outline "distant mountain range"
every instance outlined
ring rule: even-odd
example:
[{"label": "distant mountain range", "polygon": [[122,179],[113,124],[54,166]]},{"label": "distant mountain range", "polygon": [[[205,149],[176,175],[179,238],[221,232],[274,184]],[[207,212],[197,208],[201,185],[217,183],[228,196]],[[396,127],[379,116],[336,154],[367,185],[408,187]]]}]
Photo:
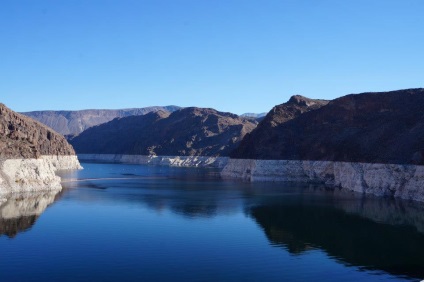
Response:
[{"label": "distant mountain range", "polygon": [[108,122],[116,118],[131,116],[143,115],[152,112],[161,111],[168,112],[172,112],[181,108],[177,106],[153,106],[153,107],[121,109],[116,110],[102,109],[93,109],[74,111],[41,111],[23,112],[23,114],[36,120],[50,127],[62,135],[76,135],[93,126]]},{"label": "distant mountain range", "polygon": [[267,113],[265,112],[263,113],[245,113],[241,115],[243,117],[258,118],[264,117]]},{"label": "distant mountain range", "polygon": [[236,148],[245,135],[253,130],[258,124],[254,121],[229,113],[220,112],[213,109],[190,107],[171,112],[161,110],[143,115],[118,118],[106,123],[88,129],[69,141],[78,153],[111,154],[150,155],[181,156],[226,156]]}]

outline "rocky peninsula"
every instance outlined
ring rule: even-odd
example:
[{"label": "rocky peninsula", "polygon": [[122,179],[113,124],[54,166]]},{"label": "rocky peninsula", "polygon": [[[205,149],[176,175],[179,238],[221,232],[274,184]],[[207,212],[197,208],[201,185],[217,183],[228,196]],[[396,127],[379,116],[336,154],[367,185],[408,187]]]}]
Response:
[{"label": "rocky peninsula", "polygon": [[55,175],[55,171],[66,169],[80,169],[81,167],[72,147],[63,136],[55,132],[46,126],[27,117],[12,111],[3,104],[0,104],[0,193],[33,191],[48,190],[61,190],[60,178]]}]

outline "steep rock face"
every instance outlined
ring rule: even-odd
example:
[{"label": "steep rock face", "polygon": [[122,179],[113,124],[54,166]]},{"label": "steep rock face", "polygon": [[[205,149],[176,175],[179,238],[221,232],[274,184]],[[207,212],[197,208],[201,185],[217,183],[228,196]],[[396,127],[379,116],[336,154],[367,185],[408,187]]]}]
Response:
[{"label": "steep rock face", "polygon": [[232,158],[258,158],[267,157],[274,154],[276,149],[278,150],[278,142],[284,124],[289,121],[309,111],[318,109],[328,104],[329,101],[323,100],[311,99],[298,95],[296,95],[291,97],[289,101],[283,104],[274,107],[261,121],[258,126],[258,127],[245,137],[238,148],[230,154]]},{"label": "steep rock face", "polygon": [[[233,153],[232,157],[239,158],[295,160],[320,160],[348,162],[411,164],[424,164],[424,89],[409,89],[398,91],[349,95],[336,99],[321,108],[302,114],[295,118],[285,122],[273,124],[264,119],[255,131],[255,138],[250,138],[241,144],[240,148]],[[283,113],[275,113],[271,112],[270,115],[275,119],[282,121],[286,120],[287,115]]]},{"label": "steep rock face", "polygon": [[418,201],[424,202],[424,189],[422,189],[424,181],[424,166],[391,164],[321,161],[293,160],[263,160],[241,159],[230,159],[220,174],[225,178],[237,178],[249,181],[272,181],[295,182],[320,183],[332,187],[338,187],[364,194],[373,194],[377,196],[386,196]]},{"label": "steep rock face", "polygon": [[184,156],[225,156],[236,147],[245,135],[253,130],[256,126],[255,122],[230,113],[225,113],[210,109],[196,108],[192,107],[179,110],[170,114],[162,111],[141,116],[136,116],[116,119],[108,123],[91,128],[85,131],[78,136],[69,140],[79,154],[116,154],[139,155]]},{"label": "steep rock face", "polygon": [[37,120],[42,123],[52,128],[57,132],[63,135],[77,135],[88,128],[108,122],[118,117],[122,117],[142,115],[152,112],[160,111],[171,112],[180,109],[180,107],[174,106],[166,106],[162,107],[156,106],[158,107],[151,107],[127,109],[111,110],[94,110],[66,111],[35,111],[22,113],[25,115]]},{"label": "steep rock face", "polygon": [[67,156],[76,154],[72,147],[65,139],[64,137],[46,126],[27,117],[12,111],[3,104],[0,104],[0,158],[26,158],[38,158],[42,155],[63,155]]}]

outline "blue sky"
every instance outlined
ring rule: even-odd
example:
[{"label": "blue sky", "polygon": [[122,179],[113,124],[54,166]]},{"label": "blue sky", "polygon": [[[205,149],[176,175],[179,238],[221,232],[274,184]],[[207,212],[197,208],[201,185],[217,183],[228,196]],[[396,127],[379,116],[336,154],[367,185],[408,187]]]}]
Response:
[{"label": "blue sky", "polygon": [[121,108],[170,105],[210,107],[236,113],[269,111],[274,105],[285,102],[292,94],[300,94],[313,98],[331,99],[350,93],[424,87],[424,0],[295,0],[291,1],[251,0],[59,0],[2,0],[0,10],[0,101],[17,111],[44,110],[71,110],[91,108]]}]

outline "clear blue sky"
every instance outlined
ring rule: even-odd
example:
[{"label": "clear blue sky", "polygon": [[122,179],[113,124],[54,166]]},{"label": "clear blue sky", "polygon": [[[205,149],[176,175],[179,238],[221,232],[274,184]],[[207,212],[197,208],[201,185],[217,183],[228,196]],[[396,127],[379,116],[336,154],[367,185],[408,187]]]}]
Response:
[{"label": "clear blue sky", "polygon": [[351,93],[424,87],[424,0],[275,0],[133,0],[2,0],[0,8],[0,101],[17,111],[53,109],[120,108],[168,105],[211,107],[240,114],[246,112],[264,112],[285,101],[293,94],[301,94],[309,97],[330,99]]}]

